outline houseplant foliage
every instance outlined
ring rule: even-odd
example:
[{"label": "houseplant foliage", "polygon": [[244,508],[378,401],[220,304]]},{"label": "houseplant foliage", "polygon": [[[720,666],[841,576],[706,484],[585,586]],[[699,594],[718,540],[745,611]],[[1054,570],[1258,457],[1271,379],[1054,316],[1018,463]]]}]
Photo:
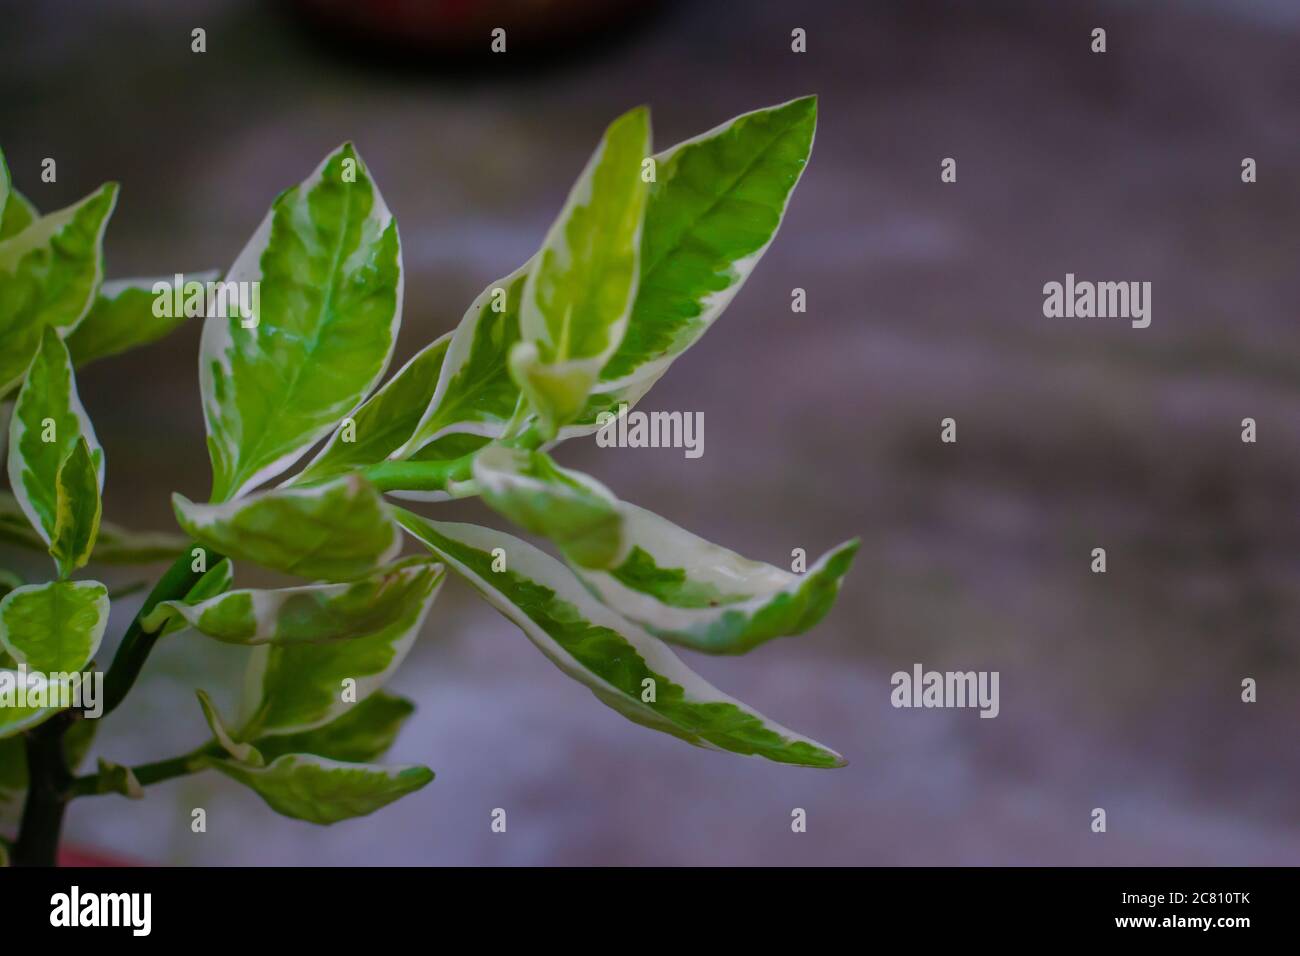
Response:
[{"label": "houseplant foliage", "polygon": [[[76,390],[76,370],[83,364],[160,338],[182,320],[154,316],[149,283],[102,282],[101,240],[118,192],[111,183],[70,208],[43,216],[13,188],[0,156],[0,395],[5,401],[9,490],[0,502],[0,536],[51,556],[53,579],[32,584],[0,571],[0,667],[82,678],[96,670],[110,603],[106,587],[82,573],[97,562],[173,560],[126,630],[104,676],[104,713],[122,704],[158,640],[215,640],[248,647],[251,668],[239,714],[222,714],[202,687],[196,697],[212,736],[189,753],[128,769],[102,759],[94,773],[78,769],[97,724],[75,708],[0,708],[0,806],[22,811],[17,837],[3,847],[17,863],[52,862],[64,807],[74,797],[111,793],[139,797],[148,784],[213,769],[253,789],[281,814],[323,824],[371,812],[431,781],[428,768],[379,764],[414,705],[382,690],[416,638],[448,572],[461,575],[562,670],[628,719],[702,746],[813,767],[839,767],[842,757],[718,691],[688,668],[670,646],[731,655],[813,627],[833,601],[857,544],[841,544],[800,575],[744,558],[619,499],[595,479],[557,465],[550,451],[640,400],[671,363],[711,327],[771,242],[812,147],[817,101],[810,97],[746,114],[666,151],[652,152],[648,111],[636,108],[611,123],[534,257],[482,290],[456,328],[426,346],[385,381],[402,311],[403,269],[398,225],[351,143],[331,153],[304,182],[282,193],[224,278],[261,288],[256,318],[211,316],[203,324],[199,376],[213,480],[208,502],[173,496],[180,535],[137,535],[102,518],[106,456]],[[549,553],[501,530],[436,520],[392,500],[433,502],[472,495],[552,548]],[[299,577],[303,584],[274,590],[236,588],[234,567],[253,564]]]}]

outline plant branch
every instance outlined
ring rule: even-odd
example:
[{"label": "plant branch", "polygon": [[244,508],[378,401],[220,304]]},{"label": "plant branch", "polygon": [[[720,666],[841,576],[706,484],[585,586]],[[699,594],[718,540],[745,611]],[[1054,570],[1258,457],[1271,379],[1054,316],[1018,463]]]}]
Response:
[{"label": "plant branch", "polygon": [[60,831],[72,779],[67,767],[63,746],[64,735],[78,716],[72,711],[62,711],[26,734],[25,739],[29,784],[17,841],[14,846],[13,863],[18,866],[56,866]]},{"label": "plant branch", "polygon": [[[205,768],[201,758],[218,755],[223,752],[214,740],[184,755],[140,765],[130,770],[142,787],[195,773]],[[75,778],[68,787],[68,797],[94,796],[115,791],[102,788],[103,774],[96,773]]]},{"label": "plant branch", "polygon": [[[206,571],[192,571],[191,548],[187,547],[155,585],[126,631],[105,677],[104,715],[111,713],[126,697],[139,675],[162,630],[151,633],[145,631],[141,622],[162,601],[182,599]],[[225,557],[209,549],[205,568],[213,567]]]}]

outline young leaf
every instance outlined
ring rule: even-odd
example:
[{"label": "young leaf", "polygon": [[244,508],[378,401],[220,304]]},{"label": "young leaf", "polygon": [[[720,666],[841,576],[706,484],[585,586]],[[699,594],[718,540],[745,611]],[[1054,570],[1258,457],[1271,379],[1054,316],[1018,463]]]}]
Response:
[{"label": "young leaf", "polygon": [[346,422],[334,434],[322,450],[290,484],[314,482],[337,476],[350,470],[383,461],[412,436],[425,410],[432,400],[452,335],[448,332],[421,350],[351,416],[351,425]]},{"label": "young leaf", "polygon": [[817,116],[817,97],[808,96],[776,106],[747,113],[656,155],[657,176],[650,188],[643,235],[640,284],[626,334],[600,376],[604,388],[634,378],[659,377],[676,356],[700,338],[740,289],[774,237],[811,152]]},{"label": "young leaf", "polygon": [[19,393],[10,427],[10,446],[8,452],[8,473],[11,486],[19,504],[44,542],[51,543],[56,529],[59,468],[83,438],[87,442],[94,466],[96,487],[102,491],[104,465],[103,454],[89,419],[80,401],[67,349],[53,329],[46,327],[38,350]]},{"label": "young leaf", "polygon": [[218,744],[233,758],[241,763],[256,767],[265,766],[265,761],[261,753],[252,744],[236,742],[226,727],[215,705],[208,694],[201,689],[196,692],[206,721]]},{"label": "young leaf", "polygon": [[453,334],[433,392],[416,427],[402,446],[391,453],[394,459],[406,459],[441,437],[456,433],[467,433],[495,438],[501,436],[519,401],[519,389],[510,376],[508,365],[510,350],[519,340],[519,311],[531,261],[485,288],[471,304]]},{"label": "young leaf", "polygon": [[94,793],[101,794],[116,793],[131,799],[144,799],[145,792],[131,768],[110,762],[100,757],[97,763],[97,785]]},{"label": "young leaf", "polygon": [[603,485],[580,473],[559,468],[545,453],[497,446],[483,450],[474,460],[474,475],[481,495],[487,504],[527,531],[545,536],[556,542],[567,558],[582,567],[608,567],[618,560],[623,550],[622,523],[617,500]]},{"label": "young leaf", "polygon": [[415,640],[445,576],[439,566],[435,581],[423,600],[404,602],[401,615],[368,634],[322,644],[261,645],[254,650],[250,667],[243,711],[246,717],[237,736],[242,741],[273,734],[292,734],[315,729],[334,721],[381,688],[403,660]]},{"label": "young leaf", "polygon": [[89,445],[84,437],[79,437],[72,451],[59,467],[56,478],[56,511],[53,538],[49,550],[59,567],[60,575],[65,578],[89,561],[100,526],[102,508],[96,465]]},{"label": "young leaf", "polygon": [[260,737],[256,742],[257,748],[269,761],[290,753],[305,753],[343,762],[363,763],[379,759],[390,749],[406,719],[414,712],[415,706],[408,700],[380,691],[352,706],[338,718],[316,729],[296,734]]},{"label": "young leaf", "polygon": [[771,565],[752,561],[698,537],[650,512],[626,503],[619,503],[629,553],[617,567],[603,570],[575,566],[574,571],[595,597],[621,615],[636,622],[660,638],[707,653],[741,654],[772,638],[803,633],[820,621],[833,603],[859,544],[855,538],[822,556],[805,574],[795,574]]},{"label": "young leaf", "polygon": [[90,307],[102,277],[102,234],[117,199],[117,184],[111,183],[74,205],[38,219],[20,232],[0,242],[0,340],[6,345],[0,352],[0,396],[19,381],[41,344],[43,330],[47,327],[66,332],[74,328]]},{"label": "young leaf", "polygon": [[[521,540],[475,525],[432,522],[401,509],[394,511],[407,530],[465,578],[524,633],[562,671],[586,685],[604,703],[634,721],[699,745],[783,762],[818,767],[837,767],[845,763],[838,754],[773,722],[717,690],[685,666],[664,644],[594,600],[561,563]],[[506,570],[494,570],[494,548],[506,558]]]},{"label": "young leaf", "polygon": [[265,767],[252,767],[230,760],[207,758],[205,763],[229,777],[251,788],[278,814],[326,826],[350,818],[367,815],[428,784],[435,776],[427,768],[415,765],[387,767],[344,763],[304,754],[291,754],[280,757]]},{"label": "young leaf", "polygon": [[330,581],[352,580],[391,560],[402,546],[399,534],[378,492],[358,475],[347,475],[323,484],[306,488],[277,489],[230,502],[212,505],[195,504],[178,494],[172,498],[179,525],[199,542],[224,555],[307,578]]},{"label": "young leaf", "polygon": [[656,155],[657,173],[646,204],[639,283],[626,332],[616,352],[606,363],[583,412],[559,434],[564,439],[591,434],[599,428],[598,413],[617,410],[621,402],[633,407],[681,353],[698,341],[736,295],[772,241],[811,153],[817,117],[817,97],[810,96],[745,114]]},{"label": "young leaf", "polygon": [[[97,359],[108,357],[155,342],[169,334],[186,320],[186,314],[158,315],[155,306],[158,296],[154,289],[164,285],[169,296],[174,277],[166,278],[114,280],[104,283],[87,314],[65,340],[74,363],[79,368]],[[211,271],[186,275],[181,281],[205,282],[218,278],[219,272]]]},{"label": "young leaf", "polygon": [[220,502],[239,496],[282,472],[357,407],[383,375],[391,355],[402,307],[402,267],[397,227],[363,163],[350,143],[332,153],[304,183],[281,194],[227,275],[226,282],[260,283],[260,307],[254,328],[244,328],[243,319],[214,317],[206,321],[201,344],[200,379],[214,478],[212,500]]},{"label": "young leaf", "polygon": [[107,622],[109,603],[106,586],[94,581],[56,581],[38,585],[26,585],[12,591],[0,600],[0,645],[19,665],[47,674],[80,672],[97,652]]},{"label": "young leaf", "polygon": [[649,111],[638,107],[614,121],[574,187],[528,271],[520,313],[521,342],[510,353],[511,374],[538,413],[549,436],[581,411],[592,385],[621,342],[637,287],[640,249],[648,186],[642,163],[650,157]]},{"label": "young leaf", "polygon": [[399,562],[365,578],[346,584],[319,585],[271,590],[235,590],[201,602],[169,601],[160,604],[141,622],[147,632],[154,632],[171,618],[179,617],[197,631],[222,642],[243,645],[324,643],[368,637],[408,619],[412,612],[421,607],[443,573],[440,565],[427,560]]}]

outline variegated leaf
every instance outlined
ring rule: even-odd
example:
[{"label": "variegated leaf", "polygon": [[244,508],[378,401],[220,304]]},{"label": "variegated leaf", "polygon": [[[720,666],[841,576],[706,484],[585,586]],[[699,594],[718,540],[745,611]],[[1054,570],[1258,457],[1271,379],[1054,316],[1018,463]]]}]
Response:
[{"label": "variegated leaf", "polygon": [[351,706],[340,716],[319,728],[301,733],[261,737],[256,740],[257,749],[270,761],[289,753],[304,753],[344,762],[364,763],[379,759],[390,749],[407,718],[414,712],[415,707],[409,700],[379,691]]},{"label": "variegated leaf", "polygon": [[269,735],[297,734],[327,725],[382,688],[412,646],[440,588],[444,575],[440,567],[431,588],[423,600],[405,602],[400,615],[369,633],[346,640],[311,644],[261,645],[254,649],[246,686],[239,740],[250,740]]},{"label": "variegated leaf", "polygon": [[649,183],[643,163],[650,158],[649,113],[638,107],[614,121],[574,187],[528,271],[519,317],[521,342],[511,348],[510,373],[540,417],[544,433],[550,436],[580,412],[604,365],[620,346],[637,289],[642,229]]},{"label": "variegated leaf", "polygon": [[474,458],[474,475],[479,491],[485,502],[525,530],[552,539],[572,562],[583,567],[607,567],[615,563],[623,552],[622,521],[618,502],[609,490],[594,480],[578,472],[560,468],[544,453],[496,446],[484,450]]},{"label": "variegated leaf", "polygon": [[0,241],[0,341],[5,342],[0,354],[0,396],[19,382],[38,349],[47,326],[65,334],[74,328],[90,308],[102,278],[102,235],[117,198],[117,184],[109,183],[77,204],[37,219],[21,231]]},{"label": "variegated leaf", "polygon": [[[147,345],[164,337],[186,321],[185,313],[173,314],[177,310],[156,308],[161,287],[166,286],[168,296],[176,277],[170,276],[165,278],[112,280],[104,282],[87,314],[66,339],[74,364],[79,368],[98,359],[113,356],[131,349]],[[218,278],[218,271],[182,275],[182,282],[204,282]]]},{"label": "variegated leaf", "polygon": [[394,344],[402,303],[402,267],[397,227],[363,163],[350,143],[331,154],[304,183],[282,193],[227,275],[226,282],[259,283],[260,305],[254,328],[244,327],[252,319],[213,317],[205,323],[200,356],[200,380],[214,476],[213,502],[229,501],[281,473],[355,409],[383,376]]},{"label": "variegated leaf", "polygon": [[377,491],[355,473],[312,487],[276,489],[221,504],[196,504],[177,494],[172,499],[178,522],[188,534],[220,554],[311,579],[334,581],[355,579],[390,561],[401,547],[401,538]]},{"label": "variegated leaf", "polygon": [[265,767],[253,767],[231,760],[205,758],[206,764],[255,791],[278,814],[325,826],[371,813],[427,785],[434,777],[433,771],[421,766],[381,766],[343,763],[305,754],[289,754],[278,758]]},{"label": "variegated leaf", "polygon": [[[598,699],[634,721],[699,745],[806,766],[835,767],[845,763],[838,754],[773,722],[717,690],[685,666],[666,645],[595,600],[561,563],[519,539],[480,526],[430,521],[396,508],[398,519],[408,531],[465,578],[524,633],[559,668],[591,689]],[[493,570],[495,548],[505,557],[505,570]]]},{"label": "variegated leaf", "polygon": [[96,486],[102,491],[104,466],[103,453],[78,394],[68,350],[53,328],[45,327],[40,345],[19,394],[11,421],[8,457],[8,473],[12,489],[21,508],[46,544],[53,541],[57,522],[59,469],[83,438],[87,443],[94,466]]},{"label": "variegated leaf", "polygon": [[369,637],[409,618],[414,608],[421,607],[442,575],[442,567],[428,560],[402,561],[369,576],[347,584],[316,585],[270,590],[237,589],[200,602],[169,601],[158,604],[142,622],[146,632],[155,632],[172,618],[180,618],[194,630],[222,642],[242,645],[324,643]]}]

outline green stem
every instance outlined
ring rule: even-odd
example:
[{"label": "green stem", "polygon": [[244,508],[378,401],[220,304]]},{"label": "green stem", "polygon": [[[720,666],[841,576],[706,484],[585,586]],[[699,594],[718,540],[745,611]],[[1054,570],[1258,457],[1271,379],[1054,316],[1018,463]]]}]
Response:
[{"label": "green stem", "polygon": [[[64,735],[81,714],[70,710],[60,712],[26,733],[26,744],[29,784],[13,860],[16,865],[56,866],[62,822],[67,803],[77,785],[68,767],[64,750]],[[203,574],[192,570],[191,549],[187,548],[159,580],[128,627],[105,677],[103,715],[111,713],[131,690],[158,638],[159,633],[147,633],[140,622],[161,601],[182,599]],[[224,557],[210,551],[207,559],[214,565]]]},{"label": "green stem", "polygon": [[[141,765],[130,769],[141,786],[147,786],[194,773],[204,769],[202,758],[210,755],[215,756],[223,752],[218,744],[213,741],[185,755]],[[76,778],[71,782],[68,792],[69,798],[99,795],[110,791],[101,788],[102,774],[92,774]]]},{"label": "green stem", "polygon": [[182,599],[204,574],[207,567],[213,567],[225,557],[209,549],[204,571],[192,571],[191,548],[187,548],[165,573],[152,590],[126,631],[105,677],[104,715],[111,713],[126,697],[139,675],[161,632],[147,633],[141,621],[162,601]]},{"label": "green stem", "polygon": [[364,470],[364,476],[381,491],[401,490],[414,491],[445,491],[450,482],[467,480],[471,477],[474,453],[457,458],[440,461],[383,461]]},{"label": "green stem", "polygon": [[56,866],[60,831],[72,778],[67,766],[63,748],[63,736],[78,716],[73,711],[62,711],[26,734],[26,750],[29,784],[18,836],[11,861],[17,866]]}]

